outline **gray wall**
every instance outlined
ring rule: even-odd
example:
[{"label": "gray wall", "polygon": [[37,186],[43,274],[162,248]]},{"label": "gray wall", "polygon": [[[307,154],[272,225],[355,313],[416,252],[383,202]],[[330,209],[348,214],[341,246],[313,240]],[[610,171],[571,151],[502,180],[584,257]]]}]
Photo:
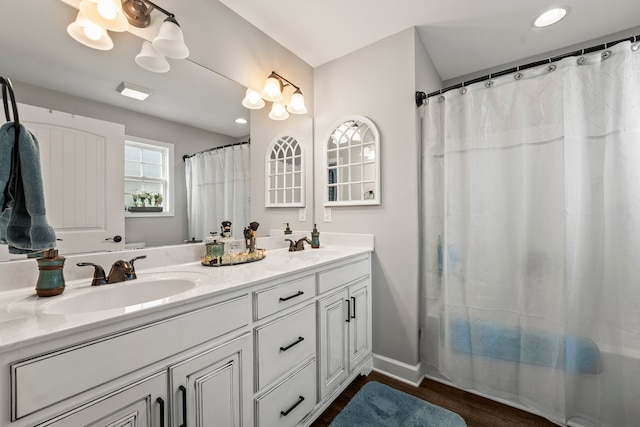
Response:
[{"label": "gray wall", "polygon": [[[314,125],[316,169],[315,180],[315,215],[320,231],[371,233],[375,234],[375,251],[373,259],[373,307],[374,353],[414,366],[419,363],[418,346],[419,313],[418,258],[419,239],[418,220],[418,161],[414,95],[416,84],[416,36],[414,28],[406,30],[315,69],[315,121]],[[323,222],[323,175],[321,167],[322,152],[332,126],[343,117],[352,114],[364,115],[375,123],[380,133],[381,143],[381,206],[332,207],[332,223]],[[440,84],[437,74],[424,85]],[[432,72],[421,60],[420,68],[427,74]]]}]

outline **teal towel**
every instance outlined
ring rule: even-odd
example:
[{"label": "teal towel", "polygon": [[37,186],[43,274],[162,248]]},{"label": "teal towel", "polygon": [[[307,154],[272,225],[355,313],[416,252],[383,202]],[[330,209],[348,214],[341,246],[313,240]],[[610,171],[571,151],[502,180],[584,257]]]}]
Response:
[{"label": "teal towel", "polygon": [[[26,254],[56,247],[56,238],[55,231],[49,225],[47,221],[41,172],[38,140],[20,123],[19,140],[15,143],[15,124],[9,121],[0,127],[0,153],[3,157],[0,161],[0,183],[3,191],[2,204],[2,211],[0,215],[0,243],[9,245],[9,252],[15,254]],[[13,164],[11,155],[6,156],[7,146],[18,149],[18,164]]]}]

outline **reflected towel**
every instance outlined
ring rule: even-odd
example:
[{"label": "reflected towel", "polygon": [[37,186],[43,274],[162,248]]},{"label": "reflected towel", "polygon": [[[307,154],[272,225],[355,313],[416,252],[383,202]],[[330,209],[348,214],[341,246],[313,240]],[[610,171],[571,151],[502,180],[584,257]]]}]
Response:
[{"label": "reflected towel", "polygon": [[[56,238],[55,231],[47,223],[38,143],[35,137],[24,126],[20,124],[19,139],[15,144],[15,124],[9,121],[0,127],[0,150],[3,157],[0,161],[0,182],[3,186],[2,211],[0,215],[0,243],[9,245],[9,253],[20,254],[30,253],[52,248],[56,246]],[[5,157],[5,152],[9,146],[18,149],[18,165],[12,165],[12,155]],[[8,174],[7,182],[4,181]]]}]

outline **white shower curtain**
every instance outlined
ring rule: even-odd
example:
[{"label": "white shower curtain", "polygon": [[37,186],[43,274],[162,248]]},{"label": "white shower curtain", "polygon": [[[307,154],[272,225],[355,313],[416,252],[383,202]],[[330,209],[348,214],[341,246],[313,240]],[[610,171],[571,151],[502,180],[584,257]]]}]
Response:
[{"label": "white shower curtain", "polygon": [[231,221],[234,238],[239,239],[243,238],[242,231],[250,222],[250,144],[241,144],[199,153],[186,159],[185,163],[187,192],[187,204],[189,236],[198,240],[204,239],[211,231],[220,233],[221,221]]},{"label": "white shower curtain", "polygon": [[421,358],[434,375],[441,375],[458,386],[511,402],[558,422],[591,426],[640,426],[640,320],[640,54],[637,43],[623,42],[598,53],[566,58],[558,62],[434,96],[424,108],[423,136],[423,297],[424,307]]}]

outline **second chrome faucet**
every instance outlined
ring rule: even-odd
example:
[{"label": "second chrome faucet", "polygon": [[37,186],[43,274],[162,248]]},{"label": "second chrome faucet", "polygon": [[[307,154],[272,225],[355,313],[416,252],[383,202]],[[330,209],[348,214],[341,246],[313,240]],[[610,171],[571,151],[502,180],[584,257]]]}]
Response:
[{"label": "second chrome faucet", "polygon": [[139,259],[143,259],[147,257],[145,255],[133,258],[129,261],[119,260],[113,263],[108,276],[106,276],[103,268],[97,264],[87,262],[77,263],[77,266],[83,267],[84,266],[94,266],[94,273],[91,285],[94,286],[116,283],[129,280],[133,280],[137,278],[135,271],[134,262]]}]

